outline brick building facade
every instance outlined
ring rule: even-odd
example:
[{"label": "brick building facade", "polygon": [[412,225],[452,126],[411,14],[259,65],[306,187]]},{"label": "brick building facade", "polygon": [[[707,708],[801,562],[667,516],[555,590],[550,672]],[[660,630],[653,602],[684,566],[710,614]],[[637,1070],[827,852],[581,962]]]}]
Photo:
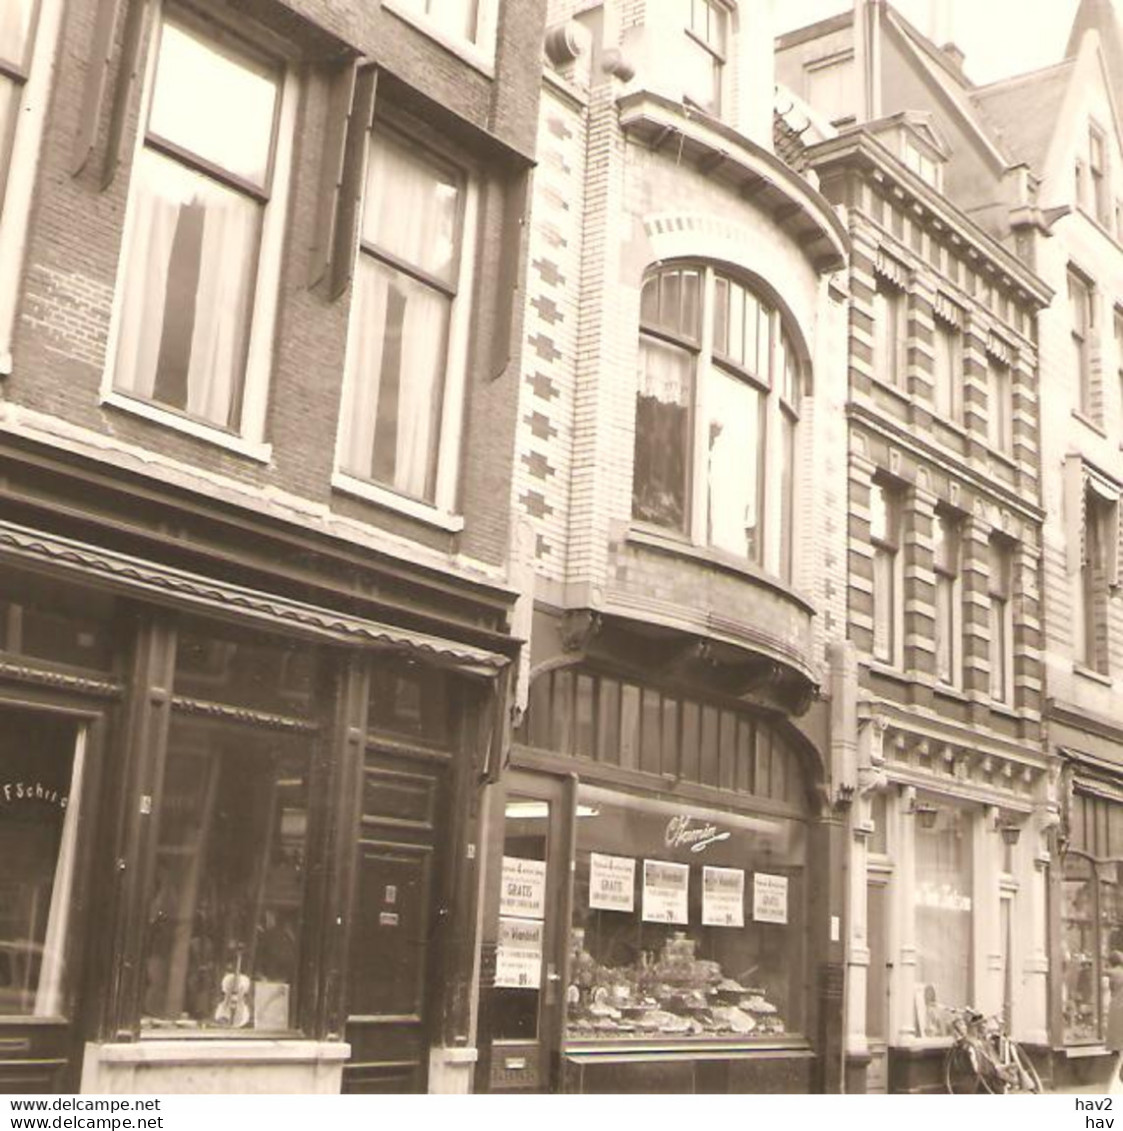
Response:
[{"label": "brick building facade", "polygon": [[519,645],[511,629],[517,594],[507,568],[525,261],[522,219],[537,122],[544,6],[488,0],[435,10],[417,0],[152,4],[122,0],[17,0],[0,15],[0,474],[0,772],[5,868],[0,950],[0,1081],[19,1090],[464,1090],[474,1057],[473,951],[480,798],[502,747],[505,696]]}]

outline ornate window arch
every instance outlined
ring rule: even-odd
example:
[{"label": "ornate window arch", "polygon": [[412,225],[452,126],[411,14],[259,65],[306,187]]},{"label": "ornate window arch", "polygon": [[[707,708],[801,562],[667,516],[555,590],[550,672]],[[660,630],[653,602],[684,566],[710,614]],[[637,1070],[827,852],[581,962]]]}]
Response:
[{"label": "ornate window arch", "polygon": [[792,580],[796,442],[804,369],[796,333],[776,302],[759,286],[731,268],[710,262],[674,261],[650,269],[644,279],[641,302],[632,517],[636,521],[679,533],[697,545],[707,545],[753,562],[788,581]]}]

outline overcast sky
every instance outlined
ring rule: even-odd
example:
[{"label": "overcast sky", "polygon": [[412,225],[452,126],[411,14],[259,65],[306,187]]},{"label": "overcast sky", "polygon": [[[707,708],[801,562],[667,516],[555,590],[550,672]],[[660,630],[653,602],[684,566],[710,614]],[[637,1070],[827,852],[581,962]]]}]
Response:
[{"label": "overcast sky", "polygon": [[[946,0],[950,8],[951,37],[966,54],[966,73],[977,83],[985,83],[1057,62],[1062,58],[1078,0]],[[790,30],[852,8],[852,0],[773,0],[777,33]],[[892,4],[923,33],[930,34],[933,0],[891,0]]]}]

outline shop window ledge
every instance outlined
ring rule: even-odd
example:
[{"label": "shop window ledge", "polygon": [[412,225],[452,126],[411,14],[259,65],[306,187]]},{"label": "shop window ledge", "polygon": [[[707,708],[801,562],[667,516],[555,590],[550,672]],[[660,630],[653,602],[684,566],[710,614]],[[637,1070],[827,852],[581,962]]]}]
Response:
[{"label": "shop window ledge", "polygon": [[649,1042],[596,1040],[584,1042],[566,1042],[562,1056],[568,1060],[613,1063],[641,1060],[693,1060],[811,1058],[816,1054],[804,1037],[793,1036],[785,1039],[746,1041],[704,1041],[694,1040]]}]

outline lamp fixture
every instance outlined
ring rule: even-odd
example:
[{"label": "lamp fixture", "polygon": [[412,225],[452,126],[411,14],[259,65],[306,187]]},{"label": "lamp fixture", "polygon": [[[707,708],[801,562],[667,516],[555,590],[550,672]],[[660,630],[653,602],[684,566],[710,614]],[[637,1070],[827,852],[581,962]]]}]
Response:
[{"label": "lamp fixture", "polygon": [[1007,822],[999,825],[999,830],[1006,845],[1010,847],[1016,846],[1019,840],[1021,831],[1021,825],[1011,822]]}]

